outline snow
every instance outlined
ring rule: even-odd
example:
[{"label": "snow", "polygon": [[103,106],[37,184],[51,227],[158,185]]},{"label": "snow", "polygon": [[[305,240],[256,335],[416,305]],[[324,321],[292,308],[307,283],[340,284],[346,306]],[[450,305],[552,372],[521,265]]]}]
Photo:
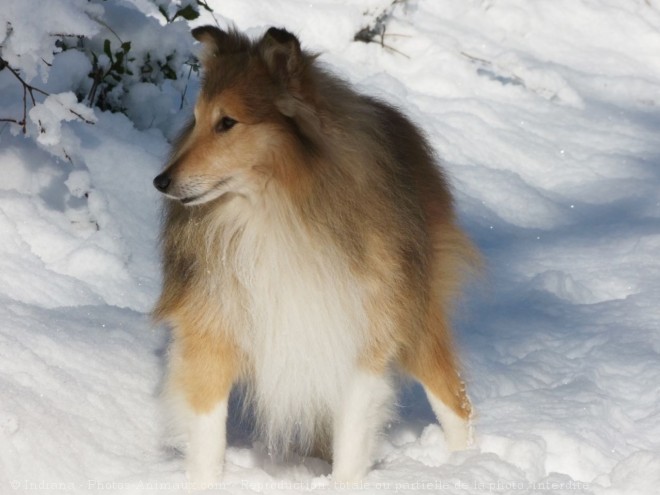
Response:
[{"label": "snow", "polygon": [[56,33],[80,36],[90,36],[99,32],[99,25],[93,21],[94,17],[99,16],[103,10],[97,5],[91,4],[83,0],[70,0],[61,3],[58,8],[43,8],[43,3],[38,0],[4,0],[0,17],[0,38],[3,48],[3,58],[14,67],[23,71],[27,79],[33,79],[37,74],[44,83],[48,79],[47,74],[43,69],[42,63],[48,64],[53,61],[53,49]]},{"label": "snow", "polygon": [[[29,112],[29,116],[33,123],[39,126],[40,132],[37,138],[38,143],[46,147],[62,142],[62,127],[61,123],[74,120],[81,118],[93,123],[96,121],[92,109],[78,102],[74,92],[65,92],[61,93],[48,95],[42,103],[32,108]],[[80,145],[76,142],[73,146],[77,148]]]},{"label": "snow", "polygon": [[[382,45],[353,42],[353,36],[392,1],[388,0],[293,0],[286,2],[211,0],[218,21],[258,35],[269,25],[286,26],[300,36],[304,46],[322,53],[320,61],[362,89],[403,107],[425,129],[443,161],[455,189],[461,220],[487,258],[487,273],[473,284],[456,318],[457,338],[475,411],[475,448],[451,454],[420,387],[406,384],[400,398],[400,420],[390,425],[379,447],[379,461],[361,485],[334,486],[327,463],[314,458],[271,459],[263,445],[251,441],[242,422],[231,418],[224,488],[235,494],[310,491],[325,493],[428,492],[454,494],[655,494],[660,486],[660,224],[660,112],[660,7],[655,0],[557,0],[549,3],[518,0],[413,0],[395,8]],[[161,410],[158,396],[168,335],[151,324],[148,314],[160,287],[157,247],[160,198],[150,183],[169,153],[167,140],[189,112],[198,83],[193,73],[181,113],[181,85],[134,85],[127,91],[128,116],[88,109],[69,92],[85,78],[90,62],[70,50],[53,56],[53,41],[47,34],[63,30],[91,36],[100,28],[90,16],[111,15],[117,24],[141,11],[158,18],[152,3],[126,1],[124,7],[73,0],[51,5],[30,0],[11,0],[1,9],[0,20],[10,19],[15,35],[2,45],[2,56],[34,83],[52,94],[29,112],[31,137],[24,137],[16,124],[0,122],[0,448],[0,492],[127,493],[186,492],[182,458],[163,447]],[[23,101],[12,74],[0,70],[0,118],[20,115]],[[162,54],[183,38],[185,22],[169,28]],[[162,36],[154,21],[141,37]],[[215,21],[207,11],[193,25]],[[95,125],[83,122],[67,109],[71,108]],[[9,29],[0,21],[0,41]]]}]

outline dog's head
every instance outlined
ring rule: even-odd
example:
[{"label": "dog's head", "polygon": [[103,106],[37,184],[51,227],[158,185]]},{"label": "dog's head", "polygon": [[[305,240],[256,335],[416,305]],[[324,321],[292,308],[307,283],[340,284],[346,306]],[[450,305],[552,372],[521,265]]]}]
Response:
[{"label": "dog's head", "polygon": [[163,172],[154,179],[154,186],[165,195],[186,205],[202,204],[229,193],[249,195],[275,177],[286,178],[292,171],[286,169],[287,155],[304,140],[300,128],[303,118],[307,129],[314,126],[314,118],[303,92],[305,74],[314,57],[301,51],[299,40],[285,29],[270,28],[260,39],[253,41],[234,31],[226,32],[212,26],[204,26],[192,30],[193,36],[202,43],[203,84],[194,111],[194,117],[175,146],[172,158]]}]

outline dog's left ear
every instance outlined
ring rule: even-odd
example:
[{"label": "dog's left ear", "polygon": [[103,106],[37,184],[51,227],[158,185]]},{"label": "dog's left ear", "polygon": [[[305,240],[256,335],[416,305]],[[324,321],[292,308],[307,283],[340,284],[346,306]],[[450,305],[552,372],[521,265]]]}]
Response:
[{"label": "dog's left ear", "polygon": [[302,79],[305,68],[314,57],[302,52],[299,40],[296,36],[284,29],[272,27],[265,33],[258,45],[262,57],[271,75],[276,80],[280,83],[284,91],[275,102],[276,106],[283,115],[305,123],[298,126],[311,136],[318,134],[320,127],[320,122],[313,107],[303,93],[303,86]]},{"label": "dog's left ear", "polygon": [[262,57],[268,68],[269,72],[289,90],[294,92],[298,89],[303,66],[303,55],[301,51],[300,43],[296,36],[284,29],[270,27],[259,43],[259,46]]}]

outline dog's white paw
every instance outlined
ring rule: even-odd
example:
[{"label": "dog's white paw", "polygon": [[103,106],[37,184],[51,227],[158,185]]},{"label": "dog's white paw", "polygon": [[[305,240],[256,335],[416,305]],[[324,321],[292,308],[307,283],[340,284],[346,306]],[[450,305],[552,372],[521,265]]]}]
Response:
[{"label": "dog's white paw", "polygon": [[187,478],[193,489],[208,489],[219,483],[222,477],[225,450],[226,446],[226,431],[227,401],[223,400],[207,414],[193,414],[189,421],[189,441],[186,456],[186,472]]},{"label": "dog's white paw", "polygon": [[200,465],[196,465],[194,466],[189,466],[186,470],[186,477],[193,490],[204,490],[213,488],[220,483],[222,476],[222,466]]},{"label": "dog's white paw", "polygon": [[342,484],[350,484],[357,483],[363,480],[368,471],[368,467],[362,466],[333,466],[332,479],[335,485]]}]

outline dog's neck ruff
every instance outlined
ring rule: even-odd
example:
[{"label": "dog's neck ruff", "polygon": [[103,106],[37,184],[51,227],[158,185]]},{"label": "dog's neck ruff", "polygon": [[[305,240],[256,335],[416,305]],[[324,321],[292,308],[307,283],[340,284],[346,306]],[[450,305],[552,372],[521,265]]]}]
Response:
[{"label": "dog's neck ruff", "polygon": [[287,199],[276,193],[251,202],[238,196],[218,209],[216,224],[207,243],[207,251],[218,256],[211,265],[217,272],[215,279],[222,281],[217,296],[236,340],[248,358],[251,368],[248,391],[256,406],[258,424],[271,448],[286,448],[292,438],[305,449],[312,448],[313,439],[327,432],[327,425],[355,368],[367,338],[367,321],[360,284],[349,268],[346,259],[323,232],[305,223]]}]

